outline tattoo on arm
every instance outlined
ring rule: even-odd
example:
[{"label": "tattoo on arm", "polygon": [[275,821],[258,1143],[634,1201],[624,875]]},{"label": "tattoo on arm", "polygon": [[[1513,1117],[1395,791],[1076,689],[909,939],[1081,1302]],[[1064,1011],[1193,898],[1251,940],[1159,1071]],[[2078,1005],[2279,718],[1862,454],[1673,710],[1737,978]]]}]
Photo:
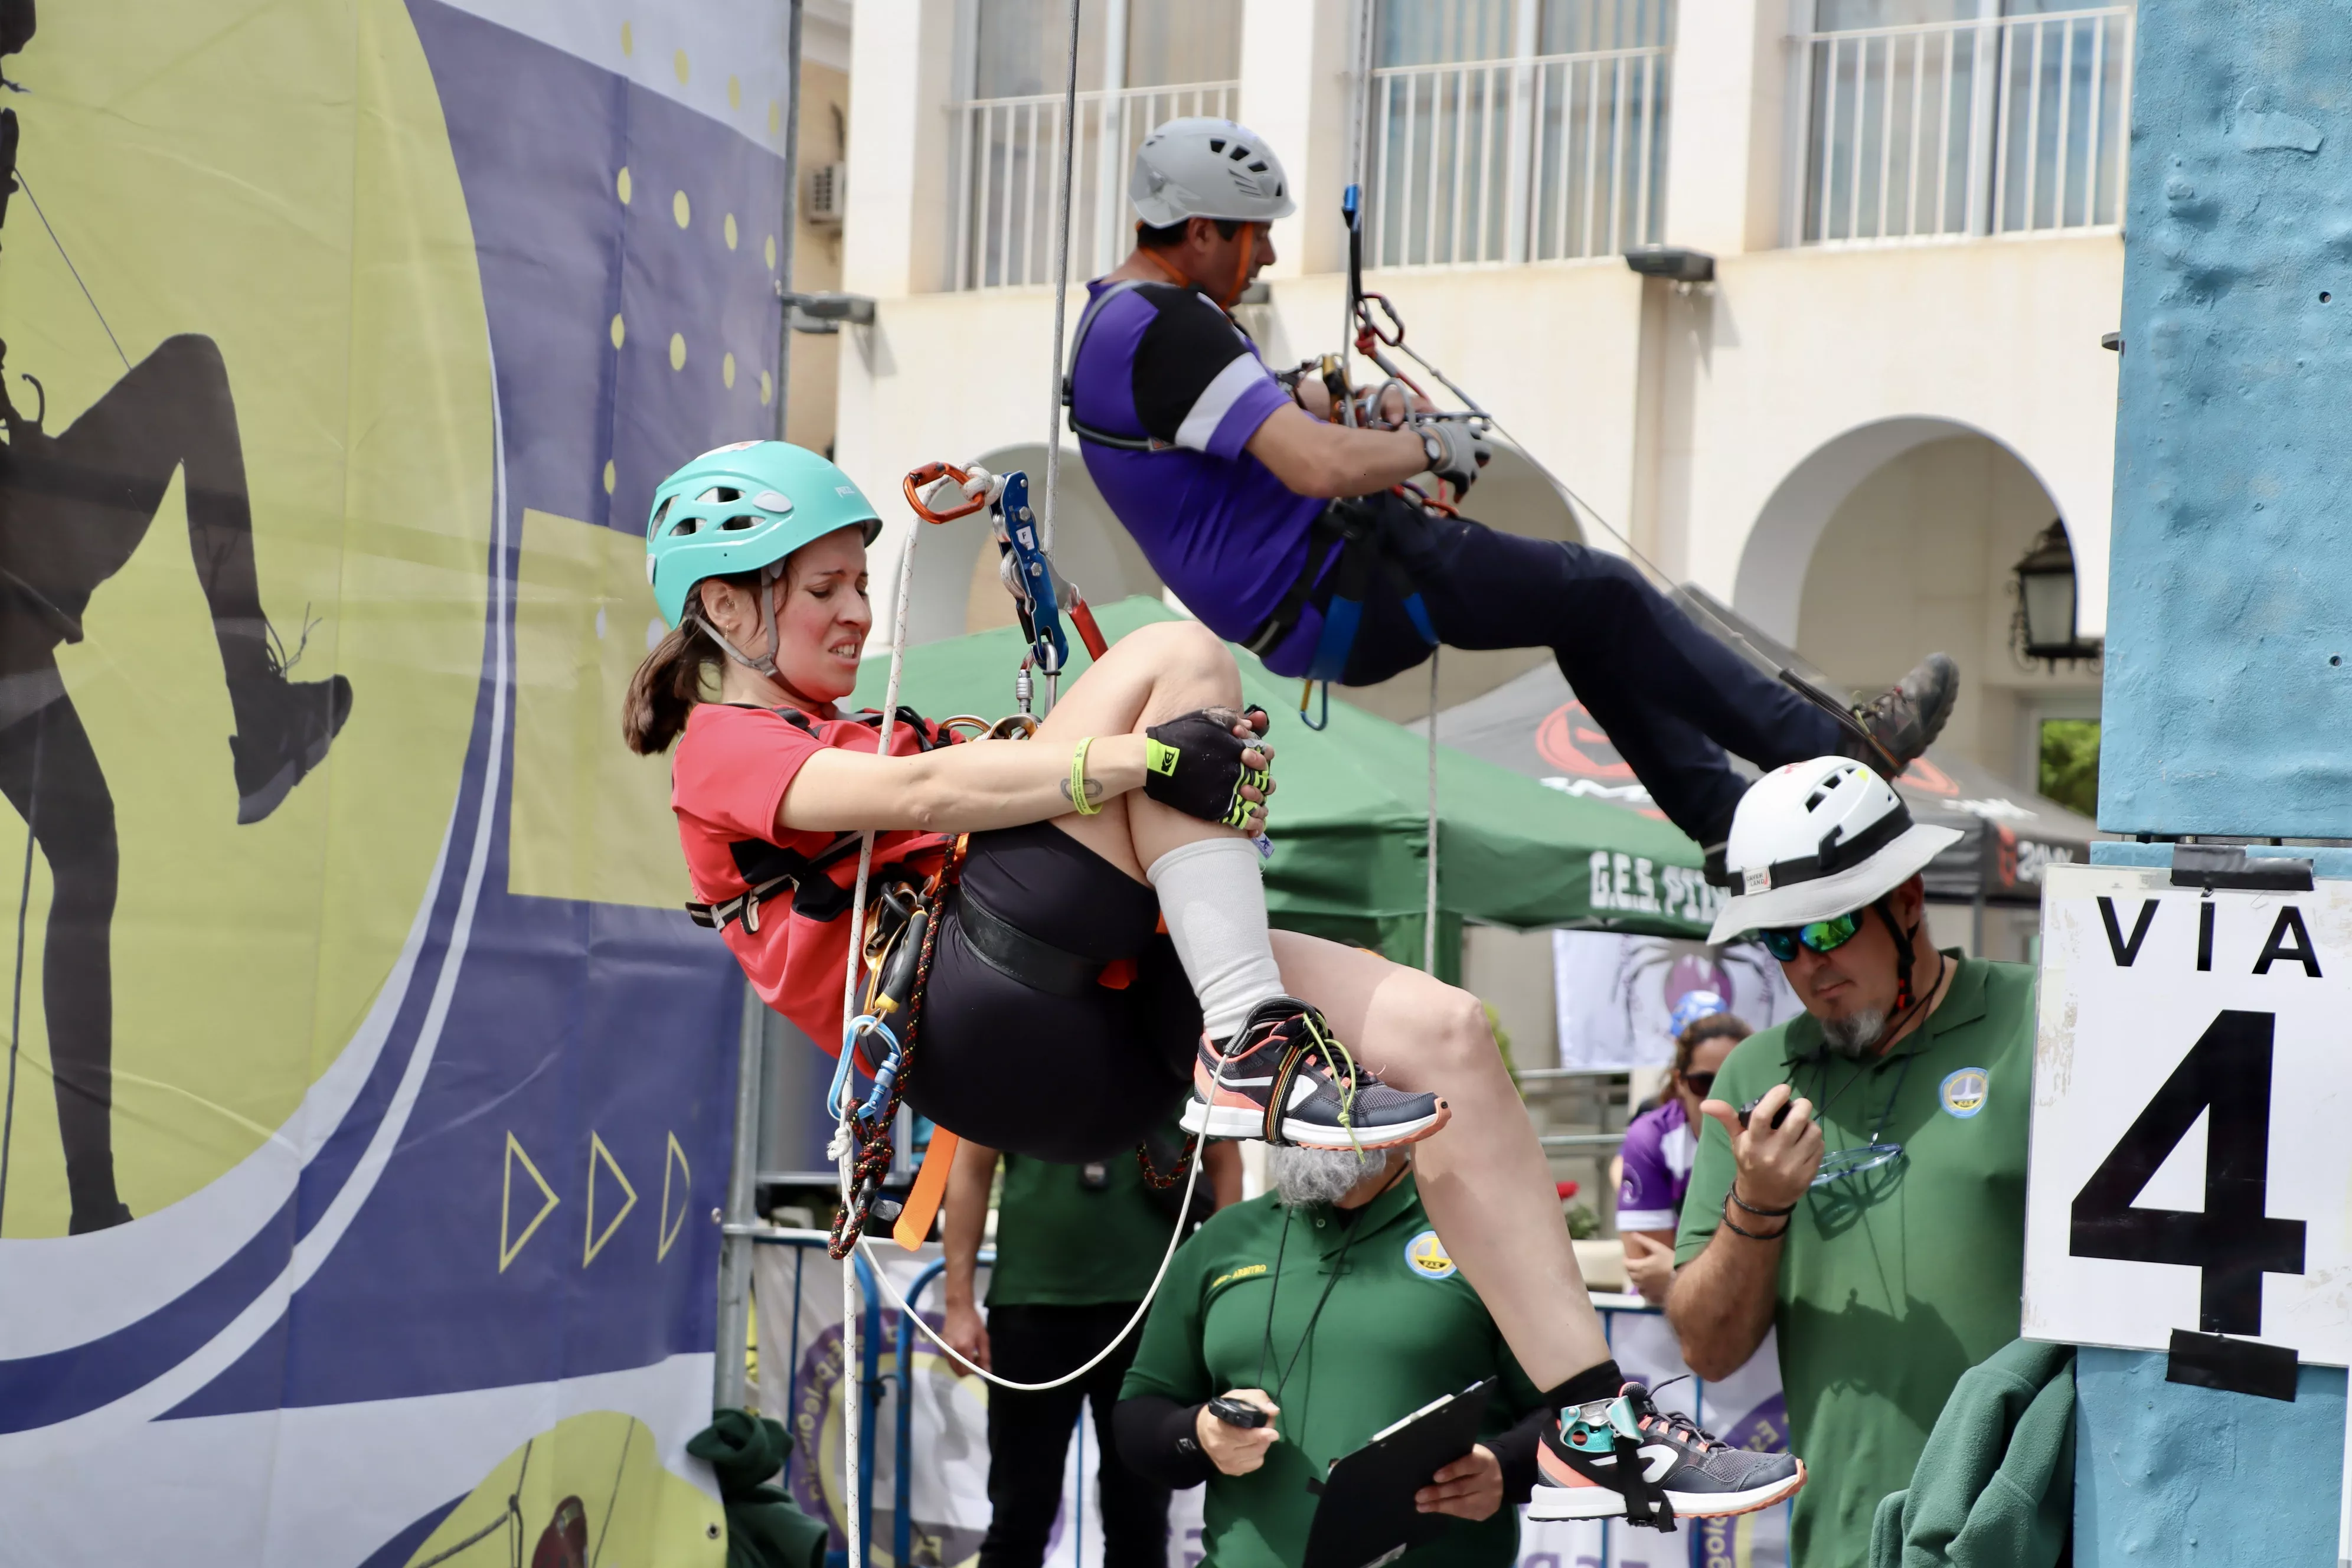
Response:
[{"label": "tattoo on arm", "polygon": [[[1086,796],[1090,803],[1104,799],[1105,791],[1101,782],[1090,777],[1085,781]],[[1066,778],[1060,781],[1060,790],[1066,800],[1073,800],[1070,781]]]}]

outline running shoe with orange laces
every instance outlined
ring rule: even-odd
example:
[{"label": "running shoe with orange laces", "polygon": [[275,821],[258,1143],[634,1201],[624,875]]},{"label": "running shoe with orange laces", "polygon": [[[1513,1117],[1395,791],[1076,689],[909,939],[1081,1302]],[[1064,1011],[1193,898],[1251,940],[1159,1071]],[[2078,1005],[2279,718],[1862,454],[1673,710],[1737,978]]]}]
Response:
[{"label": "running shoe with orange laces", "polygon": [[1258,1005],[1238,1032],[1222,1047],[1203,1037],[1196,1058],[1193,1095],[1181,1117],[1184,1130],[1205,1136],[1332,1149],[1380,1149],[1415,1142],[1440,1130],[1451,1116],[1445,1102],[1433,1094],[1404,1092],[1386,1085],[1355,1060],[1317,1010],[1294,997],[1276,996]]},{"label": "running shoe with orange laces", "polygon": [[1785,1500],[1803,1486],[1807,1476],[1802,1461],[1789,1454],[1736,1449],[1711,1436],[1679,1412],[1660,1411],[1644,1384],[1628,1381],[1616,1399],[1564,1407],[1543,1433],[1528,1517],[1540,1521],[1622,1518],[1667,1530],[1677,1516],[1707,1518],[1751,1512]]}]

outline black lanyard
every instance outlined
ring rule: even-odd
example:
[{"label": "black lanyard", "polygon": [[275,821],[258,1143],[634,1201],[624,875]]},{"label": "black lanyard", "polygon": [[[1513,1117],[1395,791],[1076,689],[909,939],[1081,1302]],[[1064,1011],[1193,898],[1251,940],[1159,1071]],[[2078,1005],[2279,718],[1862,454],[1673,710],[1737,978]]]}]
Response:
[{"label": "black lanyard", "polygon": [[[1289,1377],[1311,1342],[1321,1314],[1339,1277],[1344,1273],[1347,1257],[1358,1232],[1369,1222],[1367,1211],[1398,1184],[1411,1167],[1403,1163],[1380,1191],[1358,1209],[1340,1248],[1332,1259],[1331,1270],[1289,1359],[1274,1388],[1266,1391],[1277,1407]],[[1257,1384],[1263,1390],[1267,1360],[1272,1353],[1272,1328],[1289,1228],[1296,1211],[1286,1205],[1285,1222],[1269,1285],[1269,1301],[1262,1340]],[[1297,1430],[1304,1430],[1304,1411]]]}]

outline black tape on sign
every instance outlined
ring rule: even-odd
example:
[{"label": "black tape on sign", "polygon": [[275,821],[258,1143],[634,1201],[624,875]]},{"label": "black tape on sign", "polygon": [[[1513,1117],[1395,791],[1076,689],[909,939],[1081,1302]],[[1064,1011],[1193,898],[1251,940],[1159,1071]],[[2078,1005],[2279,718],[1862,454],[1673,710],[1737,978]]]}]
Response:
[{"label": "black tape on sign", "polygon": [[2172,886],[2252,890],[2287,891],[2313,891],[2314,861],[2307,858],[2284,857],[2250,858],[2242,846],[2184,844],[2174,845],[2170,879]]},{"label": "black tape on sign", "polygon": [[2172,1333],[2167,1373],[2168,1382],[2249,1394],[2291,1403],[2295,1401],[2297,1357],[2294,1349],[2175,1329]]}]

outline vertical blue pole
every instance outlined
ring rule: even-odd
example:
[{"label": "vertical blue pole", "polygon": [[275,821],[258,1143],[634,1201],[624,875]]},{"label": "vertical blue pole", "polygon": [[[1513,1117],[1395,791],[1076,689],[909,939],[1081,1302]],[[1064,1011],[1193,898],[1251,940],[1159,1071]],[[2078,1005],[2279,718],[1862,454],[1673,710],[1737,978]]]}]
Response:
[{"label": "vertical blue pole", "polygon": [[[2352,187],[2352,31],[2332,0],[2140,0],[2135,49],[2099,821],[2109,833],[2310,838],[2352,837],[2352,510],[2345,507],[2345,406],[2352,391],[2352,251],[2347,251],[2345,192]],[[2074,1563],[2084,1568],[2180,1568],[2215,1563],[2326,1563],[2336,1560],[2345,1383],[2339,1369],[2304,1367],[2293,1404],[2168,1383],[2164,1354],[2086,1348],[2078,1355]],[[2168,864],[2168,844],[2095,844],[2099,863]]]}]

